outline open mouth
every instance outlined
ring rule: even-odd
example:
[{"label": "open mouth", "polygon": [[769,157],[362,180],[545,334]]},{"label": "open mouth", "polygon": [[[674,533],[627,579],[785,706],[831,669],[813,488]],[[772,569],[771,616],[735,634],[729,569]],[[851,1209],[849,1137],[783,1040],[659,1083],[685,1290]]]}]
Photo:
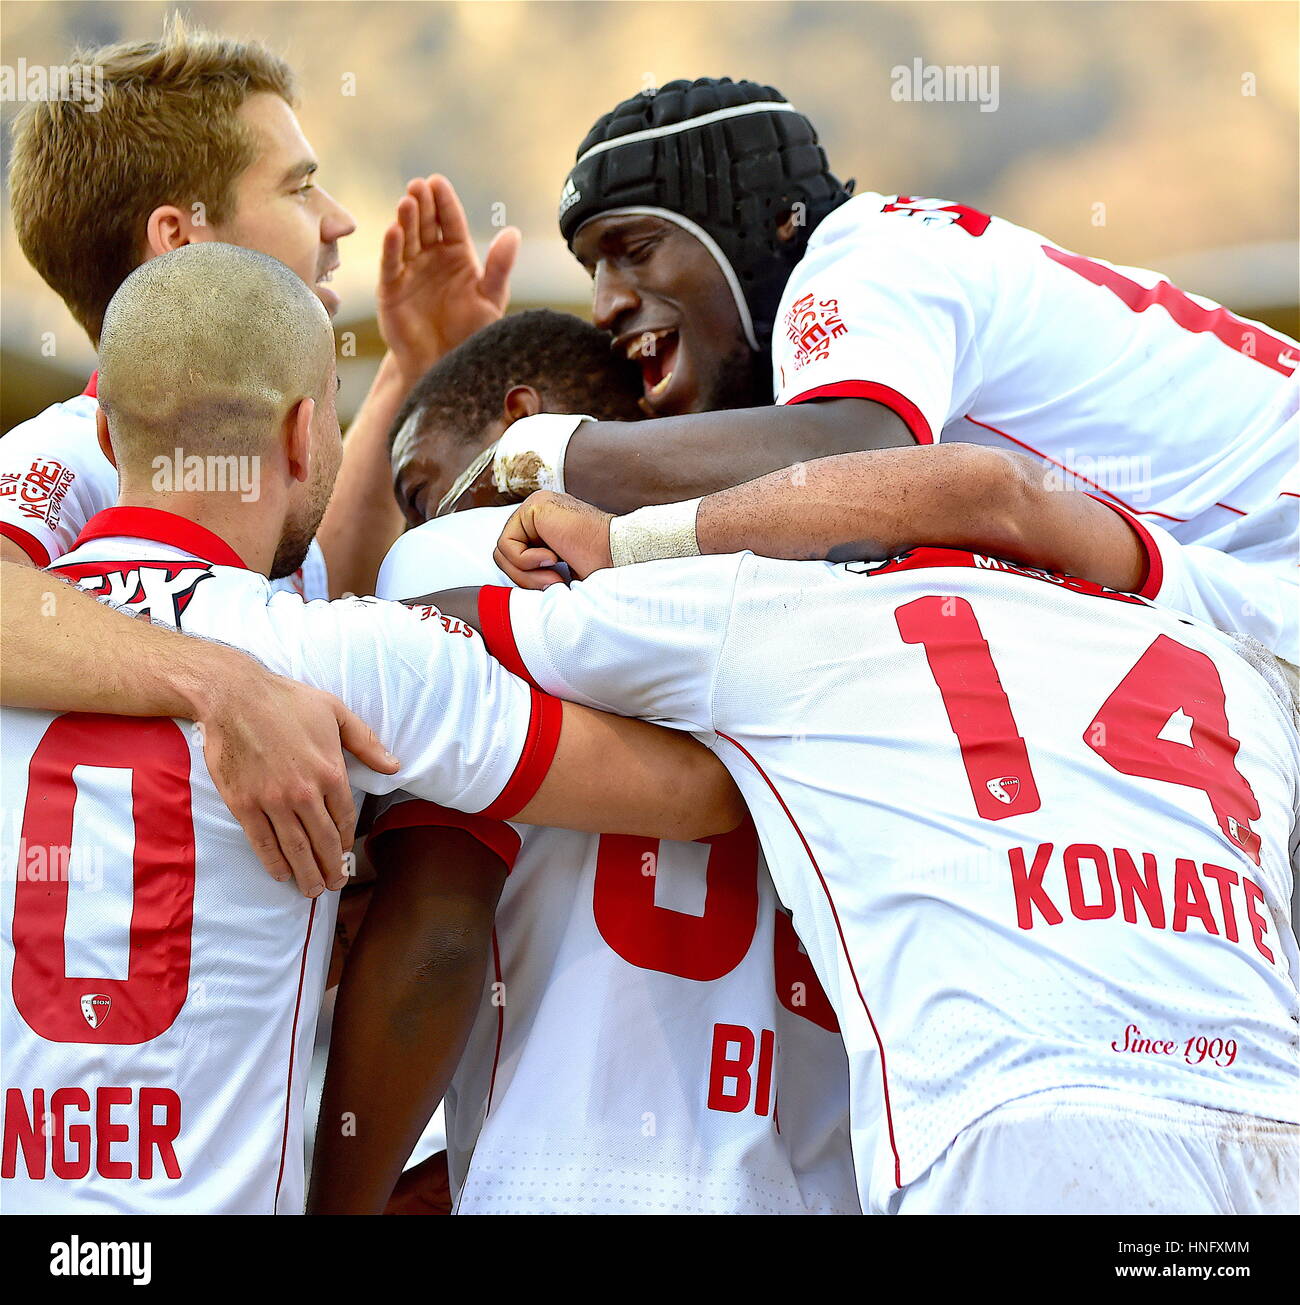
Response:
[{"label": "open mouth", "polygon": [[659,330],[647,330],[634,337],[626,346],[626,356],[641,368],[644,400],[652,404],[663,396],[672,381],[679,348],[679,338],[676,330],[668,328]]},{"label": "open mouth", "polygon": [[337,310],[340,303],[339,295],[328,283],[332,281],[337,268],[337,264],[319,275],[312,288],[324,304],[331,317]]}]

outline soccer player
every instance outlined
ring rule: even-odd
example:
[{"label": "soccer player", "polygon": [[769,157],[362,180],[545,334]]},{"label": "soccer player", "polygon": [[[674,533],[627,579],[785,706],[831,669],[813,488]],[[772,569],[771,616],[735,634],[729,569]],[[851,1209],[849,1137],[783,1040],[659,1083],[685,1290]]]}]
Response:
[{"label": "soccer player", "polygon": [[[558,704],[502,671],[472,632],[432,610],[360,599],[325,605],[270,591],[268,580],[298,567],[323,512],[341,456],[332,332],[325,309],[297,274],[264,254],[210,241],[169,252],[133,271],[111,301],[101,332],[99,434],[120,475],[119,505],[92,518],[57,570],[65,579],[159,625],[173,626],[247,650],[267,666],[340,695],[403,756],[395,774],[353,771],[353,787],[373,793],[403,789],[467,812],[654,837],[701,837],[735,828],[744,811],[717,761],[683,735]],[[104,681],[64,687],[81,710],[63,714],[7,708],[3,711],[5,823],[14,833],[3,878],[4,1205],[8,1211],[295,1212],[302,1210],[303,1057],[312,1043],[336,896],[307,898],[266,876],[197,757],[201,741],[174,719],[97,715]],[[184,430],[197,454],[240,457],[258,468],[260,495],[249,503],[227,490],[157,490],[151,460]],[[131,623],[85,599],[71,626],[84,636],[79,658],[106,650],[97,631]],[[59,622],[77,593],[71,587],[33,618]],[[110,690],[115,710],[133,711],[130,686]]]},{"label": "soccer player", "polygon": [[[599,522],[609,557],[651,564],[598,571],[579,585],[439,596],[442,611],[478,618],[490,647],[550,692],[710,733],[748,801],[775,882],[832,1001],[850,1053],[855,1153],[865,1209],[875,1212],[1293,1212],[1300,1189],[1300,1116],[1295,1099],[1296,941],[1287,915],[1299,835],[1300,757],[1292,696],[1265,654],[1130,594],[964,550],[920,548],[883,563],[791,563],[731,551],[745,543],[778,552],[797,506],[785,475],[680,509],[675,505]],[[507,531],[504,552],[527,560],[512,536],[569,559],[581,575],[594,511],[566,500],[543,500],[532,524]],[[665,623],[658,613],[671,599],[691,618]]]},{"label": "soccer player", "polygon": [[[444,1092],[451,1182],[457,1213],[859,1213],[848,1133],[847,1064],[832,1012],[772,886],[751,825],[701,844],[582,834],[469,816],[405,794],[390,796],[367,842],[379,877],[365,923],[349,957],[335,1013],[329,1067],[313,1159],[311,1213],[380,1213],[418,1134]],[[434,588],[510,584],[491,557],[509,508],[469,510],[429,521],[430,448],[480,446],[519,417],[541,412],[635,419],[640,374],[609,350],[605,334],[575,317],[539,309],[482,329],[425,375],[400,415],[393,453],[396,492],[414,525],[388,553],[376,592],[400,599]]]},{"label": "soccer player", "polygon": [[566,490],[612,511],[683,500],[815,458],[854,450],[958,440],[1027,452],[1062,483],[1090,490],[1137,513],[1170,552],[1180,543],[1199,616],[1227,630],[1245,630],[1294,663],[1300,659],[1300,606],[1297,602],[1297,343],[1141,268],[1117,267],[1063,249],[1041,235],[955,202],[869,192],[855,196],[832,174],[811,123],[770,86],[701,78],[638,94],[599,119],[580,146],[560,201],[560,231],[593,279],[593,318],[643,370],[643,401],[653,425],[517,423],[496,449],[490,475],[500,491],[518,498],[535,489]]},{"label": "soccer player", "polygon": [[[356,228],[351,216],[319,183],[317,162],[294,113],[294,78],[289,66],[258,42],[241,42],[190,29],[173,16],[160,39],[80,52],[73,65],[102,71],[102,102],[94,105],[70,99],[34,102],[16,119],[10,169],[12,211],[21,247],[89,336],[97,342],[106,305],[124,278],[139,263],[192,241],[217,240],[246,246],[274,256],[298,273],[334,315],[340,301],[330,282],[339,264],[339,243]],[[504,230],[479,268],[459,203],[444,178],[412,180],[384,239],[376,306],[388,353],[350,432],[337,493],[300,571],[275,583],[312,597],[371,592],[382,553],[401,529],[387,484],[386,434],[408,388],[439,355],[500,313],[519,234]],[[117,477],[95,441],[96,378],[83,393],[14,428],[0,444],[0,557],[42,567],[69,550],[88,519],[117,500]],[[184,476],[184,439],[181,448],[171,475]]]}]

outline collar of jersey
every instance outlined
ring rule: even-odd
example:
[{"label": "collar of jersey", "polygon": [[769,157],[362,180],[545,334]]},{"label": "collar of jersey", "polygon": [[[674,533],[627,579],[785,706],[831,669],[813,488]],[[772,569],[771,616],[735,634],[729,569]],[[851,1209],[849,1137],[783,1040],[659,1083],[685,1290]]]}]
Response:
[{"label": "collar of jersey", "polygon": [[97,390],[99,375],[98,369],[91,375],[82,393],[84,396],[88,396],[97,399]]},{"label": "collar of jersey", "polygon": [[176,548],[213,565],[249,569],[246,564],[228,544],[212,531],[188,519],[161,509],[123,506],[106,509],[93,516],[81,531],[74,547],[79,547],[91,540],[112,537],[122,537],[149,540]]}]

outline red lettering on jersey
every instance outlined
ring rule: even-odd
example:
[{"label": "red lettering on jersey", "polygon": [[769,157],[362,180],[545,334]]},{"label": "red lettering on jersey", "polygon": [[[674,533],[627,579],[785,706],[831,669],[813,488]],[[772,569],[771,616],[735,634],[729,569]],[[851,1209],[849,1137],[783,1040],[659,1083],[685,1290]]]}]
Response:
[{"label": "red lettering on jersey", "polygon": [[50,528],[56,527],[60,518],[62,502],[76,477],[75,473],[57,461],[47,459],[34,461],[26,473],[9,473],[0,478],[0,497],[14,498],[21,514],[30,519],[40,521]]},{"label": "red lettering on jersey", "polygon": [[1016,904],[1018,925],[1023,931],[1033,928],[1033,907],[1037,907],[1044,920],[1050,925],[1061,924],[1063,917],[1043,888],[1042,882],[1053,848],[1053,844],[1043,844],[1036,849],[1032,866],[1027,872],[1024,851],[1020,848],[1012,848],[1009,852],[1013,888]]},{"label": "red lettering on jersey", "polygon": [[130,1137],[130,1129],[127,1124],[112,1121],[112,1111],[115,1106],[131,1104],[133,1094],[130,1088],[100,1088],[96,1095],[96,1166],[99,1176],[107,1178],[131,1178],[132,1166],[128,1161],[117,1161],[112,1158],[111,1149],[114,1143],[127,1141]]},{"label": "red lettering on jersey", "polygon": [[[181,1170],[173,1145],[180,1132],[181,1106],[179,1095],[167,1088],[96,1087],[93,1104],[89,1091],[78,1087],[62,1087],[49,1093],[47,1112],[45,1091],[32,1089],[30,1109],[22,1089],[12,1088],[6,1090],[1,1173],[6,1180],[17,1176],[20,1149],[27,1177],[45,1179],[47,1162],[54,1178],[77,1181],[90,1175],[93,1156],[95,1175],[107,1179],[154,1178],[155,1151],[168,1178],[181,1178]],[[134,1130],[137,1156],[134,1172],[131,1160],[112,1157],[112,1146],[131,1142]],[[122,1107],[136,1107],[122,1119]],[[162,1119],[155,1117],[161,1107]]]},{"label": "red lettering on jersey", "polygon": [[32,1111],[28,1112],[23,1092],[14,1086],[6,1090],[3,1126],[3,1143],[0,1155],[0,1176],[7,1179],[15,1177],[17,1170],[17,1152],[21,1148],[26,1171],[31,1178],[43,1179],[45,1175],[46,1150],[43,1126],[45,1115],[44,1092],[40,1089],[34,1089]]},{"label": "red lettering on jersey", "polygon": [[[51,1168],[56,1177],[64,1179],[79,1179],[87,1176],[90,1169],[92,1130],[88,1123],[68,1123],[67,1112],[72,1109],[83,1115],[90,1115],[91,1103],[88,1093],[82,1089],[69,1087],[55,1090],[50,1096],[51,1140]],[[69,1159],[68,1142],[75,1145],[75,1158]]]},{"label": "red lettering on jersey", "polygon": [[771,1107],[771,1094],[775,1054],[775,1033],[771,1030],[765,1029],[760,1031],[757,1073],[754,1092],[755,1114],[762,1116],[768,1115]]},{"label": "red lettering on jersey", "polygon": [[1253,940],[1258,951],[1270,963],[1274,962],[1274,954],[1263,942],[1268,923],[1259,913],[1256,907],[1264,902],[1264,896],[1260,888],[1248,877],[1243,874],[1242,879],[1246,913],[1252,927]]},{"label": "red lettering on jersey", "polygon": [[1165,927],[1165,912],[1161,896],[1155,857],[1150,853],[1142,853],[1143,868],[1139,875],[1133,856],[1126,849],[1114,849],[1115,875],[1119,889],[1123,918],[1130,923],[1137,923],[1135,901],[1140,900],[1149,924],[1158,929]]},{"label": "red lettering on jersey", "polygon": [[[752,1030],[743,1026],[719,1023],[714,1025],[707,1106],[714,1110],[730,1113],[741,1113],[748,1105],[751,1095],[751,1080],[750,1069],[753,1063],[756,1041]],[[734,1080],[734,1089],[727,1090],[727,1080]],[[734,1056],[729,1050],[733,1043],[738,1049]]]},{"label": "red lettering on jersey", "polygon": [[817,300],[810,292],[795,302],[788,311],[784,320],[784,326],[787,337],[795,346],[794,367],[796,371],[810,363],[828,359],[833,340],[848,333],[848,329],[841,317],[837,299],[831,298]]},{"label": "red lettering on jersey", "polygon": [[[1115,910],[1115,895],[1111,877],[1109,861],[1104,851],[1097,845],[1071,845],[1064,851],[1064,862],[1070,906],[1073,915],[1080,920],[1111,918]],[[1095,904],[1088,903],[1085,896],[1085,889],[1079,867],[1079,861],[1084,859],[1092,861],[1100,893],[1099,901]]]},{"label": "red lettering on jersey", "polygon": [[[173,1179],[181,1178],[181,1169],[173,1145],[179,1135],[181,1124],[181,1101],[176,1091],[164,1088],[141,1088],[139,1094],[138,1131],[138,1159],[137,1172],[140,1179],[152,1179],[154,1172],[154,1152],[156,1151],[167,1177]],[[155,1112],[160,1108],[164,1112],[161,1120],[155,1119]]]},{"label": "red lettering on jersey", "polygon": [[1221,915],[1224,927],[1224,935],[1229,941],[1237,942],[1239,937],[1231,893],[1231,887],[1239,883],[1239,876],[1231,869],[1206,863],[1201,868],[1202,875],[1217,882],[1219,888]]},{"label": "red lettering on jersey", "polygon": [[955,225],[974,237],[979,237],[986,231],[991,221],[991,216],[966,205],[946,203],[940,199],[917,198],[901,195],[882,206],[881,213],[902,213],[910,217],[917,218],[925,225]]},{"label": "red lettering on jersey", "polygon": [[728,1113],[743,1113],[752,1103],[755,1115],[766,1116],[772,1111],[774,1096],[772,1091],[776,1056],[776,1033],[765,1028],[757,1035],[745,1026],[719,1023],[714,1026],[711,1053],[707,1104],[710,1109]]},{"label": "red lettering on jersey", "polygon": [[[1196,920],[1206,934],[1240,945],[1235,889],[1239,887],[1256,949],[1271,964],[1275,955],[1265,942],[1269,919],[1257,909],[1265,901],[1262,889],[1243,873],[1209,863],[1198,865],[1192,858],[1176,857],[1169,902],[1164,901],[1154,853],[1141,853],[1142,871],[1137,871],[1137,854],[1125,849],[1113,849],[1114,883],[1107,853],[1096,845],[1070,844],[1059,854],[1071,916],[1082,921],[1109,919],[1115,915],[1116,884],[1124,921],[1139,924],[1137,906],[1140,901],[1147,926],[1186,934],[1190,921]],[[1009,848],[1008,857],[1018,927],[1027,931],[1041,921],[1054,926],[1064,919],[1043,882],[1052,865],[1053,844],[1041,844],[1035,849],[1032,866],[1027,870],[1024,849]],[[1092,871],[1085,876],[1079,867],[1082,861],[1092,862],[1097,878],[1098,901],[1089,901]],[[1216,883],[1219,912],[1217,918],[1206,881]]]},{"label": "red lettering on jersey", "polygon": [[1167,281],[1159,281],[1155,287],[1146,287],[1120,273],[1118,269],[1045,245],[1042,250],[1050,259],[1078,274],[1096,286],[1107,289],[1131,310],[1139,313],[1154,305],[1164,309],[1177,326],[1192,333],[1208,333],[1237,352],[1256,361],[1285,376],[1294,375],[1299,361],[1291,342],[1273,335],[1257,324],[1238,319],[1225,308],[1205,308]]}]

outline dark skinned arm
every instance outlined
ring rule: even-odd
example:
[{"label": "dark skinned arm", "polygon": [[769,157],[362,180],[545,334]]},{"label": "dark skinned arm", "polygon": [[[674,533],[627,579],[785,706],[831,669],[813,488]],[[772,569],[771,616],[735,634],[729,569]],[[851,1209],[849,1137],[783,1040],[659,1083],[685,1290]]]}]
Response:
[{"label": "dark skinned arm", "polygon": [[499,856],[465,831],[445,827],[391,830],[370,840],[378,877],[367,914],[349,954],[338,996],[313,1158],[308,1214],[381,1214],[413,1148],[449,1086],[480,1007],[490,948],[493,918],[507,869]]},{"label": "dark skinned arm", "polygon": [[568,446],[564,469],[566,491],[609,512],[623,513],[648,505],[681,501],[741,484],[797,463],[850,452],[913,445],[914,439],[904,422],[888,408],[866,399],[842,398],[788,405],[695,414],[629,423],[585,422],[574,434]]},{"label": "dark skinned arm", "polygon": [[[1145,581],[1146,553],[1129,521],[1086,494],[1051,487],[1038,464],[1018,454],[973,445],[955,444],[845,454],[790,468],[703,498],[696,519],[697,544],[704,555],[750,550],[762,556],[787,559],[880,560],[920,545],[965,549],[1076,576],[1122,590],[1135,590]],[[540,493],[531,496],[508,522],[496,549],[496,563],[521,586],[539,588],[561,579],[553,567],[558,556],[579,579],[610,565],[610,516],[569,496]]]}]

